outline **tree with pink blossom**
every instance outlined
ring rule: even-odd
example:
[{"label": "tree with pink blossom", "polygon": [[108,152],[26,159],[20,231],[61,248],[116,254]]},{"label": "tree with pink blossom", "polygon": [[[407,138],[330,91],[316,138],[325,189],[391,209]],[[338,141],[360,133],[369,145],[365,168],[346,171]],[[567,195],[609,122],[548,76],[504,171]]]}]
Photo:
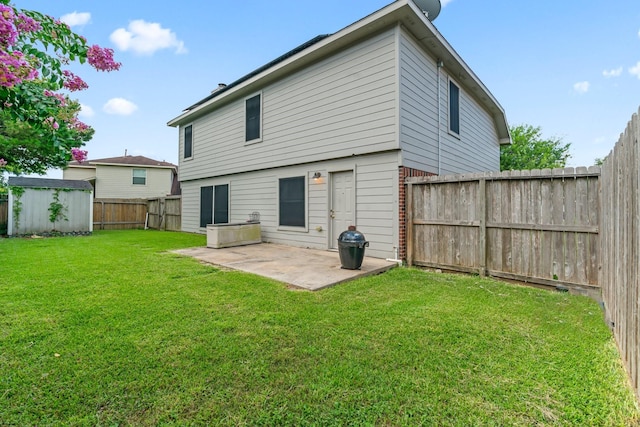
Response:
[{"label": "tree with pink blossom", "polygon": [[122,65],[114,60],[112,49],[88,44],[84,37],[74,33],[68,25],[54,18],[36,11],[20,9],[10,4],[8,0],[0,0],[0,106],[0,172],[5,171],[17,174],[32,173],[43,173],[50,168],[64,167],[70,160],[85,160],[87,152],[81,148],[93,135],[93,129],[78,119],[80,104],[69,97],[69,93],[89,88],[86,82],[66,68],[72,62],[87,63],[97,71],[116,71]]}]

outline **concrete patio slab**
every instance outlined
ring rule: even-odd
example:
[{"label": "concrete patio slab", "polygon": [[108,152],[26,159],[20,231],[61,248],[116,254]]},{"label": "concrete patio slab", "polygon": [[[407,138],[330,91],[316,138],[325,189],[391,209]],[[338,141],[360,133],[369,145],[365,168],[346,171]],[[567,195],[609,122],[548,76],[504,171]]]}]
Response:
[{"label": "concrete patio slab", "polygon": [[213,249],[205,247],[190,248],[173,251],[175,253],[193,257],[203,262],[251,273],[274,279],[295,287],[313,291],[318,290],[361,277],[382,273],[394,267],[396,263],[377,258],[365,257],[360,270],[342,270],[338,252],[299,248],[275,244],[263,243],[259,244],[229,248]]}]

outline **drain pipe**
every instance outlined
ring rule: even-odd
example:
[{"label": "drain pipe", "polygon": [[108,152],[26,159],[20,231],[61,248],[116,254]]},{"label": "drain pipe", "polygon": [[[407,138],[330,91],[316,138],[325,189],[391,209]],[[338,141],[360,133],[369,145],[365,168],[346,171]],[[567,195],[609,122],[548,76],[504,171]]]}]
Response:
[{"label": "drain pipe", "polygon": [[386,261],[398,263],[398,266],[402,266],[403,262],[403,261],[398,259],[398,249],[395,245],[394,248],[394,259],[387,258]]},{"label": "drain pipe", "polygon": [[437,102],[438,106],[437,111],[438,116],[437,123],[437,134],[438,156],[438,166],[437,168],[439,177],[441,174],[441,113],[441,96],[440,69],[445,65],[441,59],[437,59],[437,85],[438,89],[437,98]]}]

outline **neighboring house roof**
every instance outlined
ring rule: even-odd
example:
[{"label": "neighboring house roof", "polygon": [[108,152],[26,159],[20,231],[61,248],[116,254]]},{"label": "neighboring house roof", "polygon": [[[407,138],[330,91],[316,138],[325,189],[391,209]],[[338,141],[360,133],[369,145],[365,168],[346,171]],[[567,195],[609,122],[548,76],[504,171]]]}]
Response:
[{"label": "neighboring house roof", "polygon": [[9,186],[29,188],[43,188],[85,190],[93,190],[93,188],[89,182],[77,180],[66,180],[43,178],[15,177],[9,177],[8,182]]},{"label": "neighboring house roof", "polygon": [[159,168],[177,168],[177,166],[171,163],[157,160],[142,156],[124,156],[108,158],[89,160],[80,163],[76,161],[69,162],[69,166],[80,167],[93,167],[96,165],[130,166],[158,167]]},{"label": "neighboring house roof", "polygon": [[416,5],[412,0],[398,0],[385,7],[331,35],[317,37],[250,73],[227,86],[220,89],[188,108],[179,116],[168,122],[168,126],[180,126],[212,111],[227,102],[250,94],[269,84],[285,77],[319,60],[327,57],[358,41],[371,36],[394,25],[401,24],[420,42],[423,47],[442,62],[451,75],[457,76],[457,80],[492,114],[497,124],[497,132],[501,144],[510,144],[510,134],[504,109],[488,89]]}]

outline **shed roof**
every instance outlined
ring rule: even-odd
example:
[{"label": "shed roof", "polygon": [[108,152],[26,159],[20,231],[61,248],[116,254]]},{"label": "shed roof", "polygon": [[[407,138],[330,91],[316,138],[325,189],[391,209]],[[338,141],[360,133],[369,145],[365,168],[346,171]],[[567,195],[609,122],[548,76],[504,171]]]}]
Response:
[{"label": "shed roof", "polygon": [[16,177],[9,177],[8,181],[8,185],[13,187],[34,188],[70,189],[77,190],[92,190],[93,188],[90,182],[78,180],[67,180],[44,178]]}]

